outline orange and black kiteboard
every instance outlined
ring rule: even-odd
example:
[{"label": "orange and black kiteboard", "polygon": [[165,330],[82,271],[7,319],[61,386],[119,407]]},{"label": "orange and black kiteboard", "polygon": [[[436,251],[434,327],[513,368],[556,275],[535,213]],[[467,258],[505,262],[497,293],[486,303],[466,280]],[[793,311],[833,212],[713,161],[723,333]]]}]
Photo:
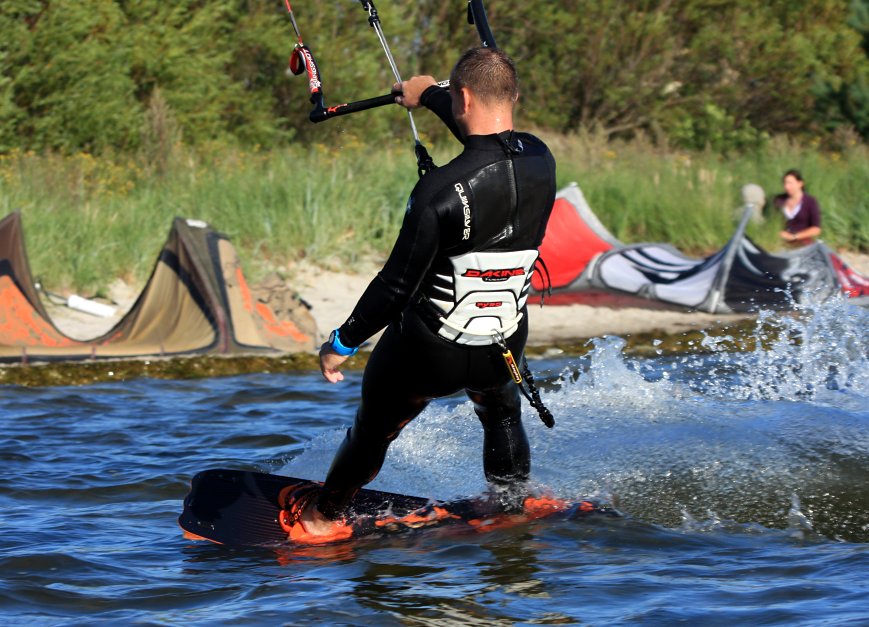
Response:
[{"label": "orange and black kiteboard", "polygon": [[[241,470],[214,469],[201,472],[194,476],[179,522],[187,538],[206,540],[230,546],[270,546],[289,543],[313,543],[293,513],[315,492],[319,484],[303,479]],[[362,489],[349,506],[353,516],[336,536],[312,541],[316,543],[346,540],[382,533],[394,533],[418,528],[458,524],[481,531],[501,528],[540,518],[556,515],[568,518],[595,516],[617,517],[622,515],[616,510],[593,500],[571,502],[551,497],[527,497],[518,510],[508,512],[493,502],[481,498],[439,502],[424,498],[380,491]]]}]

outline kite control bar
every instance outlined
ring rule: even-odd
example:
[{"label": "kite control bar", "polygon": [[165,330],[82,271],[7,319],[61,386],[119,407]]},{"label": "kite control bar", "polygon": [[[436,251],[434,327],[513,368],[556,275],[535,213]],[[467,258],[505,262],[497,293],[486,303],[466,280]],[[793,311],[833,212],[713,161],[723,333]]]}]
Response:
[{"label": "kite control bar", "polygon": [[[314,107],[308,115],[311,122],[318,123],[332,118],[396,103],[395,98],[401,92],[393,92],[380,96],[326,107],[322,86],[321,75],[310,49],[303,42],[289,0],[284,0],[298,40],[290,59],[290,68],[293,74],[299,75],[306,71],[308,76],[310,99]],[[482,0],[469,0],[467,7],[468,22],[476,27],[482,46],[496,48],[496,43],[490,28]],[[372,2],[361,1],[364,8],[369,11],[369,22],[376,29],[395,73],[395,66],[379,28],[379,20]],[[438,82],[439,87],[449,88],[449,80]]]},{"label": "kite control bar", "polygon": [[[311,51],[304,43],[289,0],[284,0],[297,40],[292,52],[289,65],[292,73],[298,75],[307,72],[309,87],[310,101],[314,106],[309,115],[310,121],[317,123],[336,117],[395,103],[395,98],[401,93],[396,91],[382,96],[331,106],[325,104],[321,74]],[[467,7],[468,22],[475,25],[483,47],[496,47],[488,22],[482,0],[469,0]],[[401,84],[402,80],[382,29],[379,16],[372,0],[360,0],[363,9],[367,10],[369,24],[373,27],[383,48],[397,83]],[[407,112],[415,144],[415,151],[420,178],[436,167],[420,139],[412,113],[409,108]],[[443,81],[437,84],[444,88],[449,86],[449,81]]]}]

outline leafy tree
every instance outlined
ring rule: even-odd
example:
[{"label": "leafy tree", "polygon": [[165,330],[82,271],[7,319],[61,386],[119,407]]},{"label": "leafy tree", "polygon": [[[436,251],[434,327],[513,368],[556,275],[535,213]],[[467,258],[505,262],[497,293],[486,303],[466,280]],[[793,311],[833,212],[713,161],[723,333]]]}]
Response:
[{"label": "leafy tree", "polygon": [[[499,44],[518,61],[521,81],[520,122],[566,132],[593,127],[613,138],[643,133],[690,148],[747,149],[773,134],[825,136],[844,126],[869,135],[869,0],[579,0],[528,0],[518,3],[490,0],[486,8]],[[0,10],[0,149],[123,150],[142,148],[150,153],[170,137],[203,147],[213,142],[272,147],[292,140],[336,147],[360,141],[408,141],[407,117],[398,107],[386,107],[314,126],[306,119],[310,110],[305,78],[286,75],[295,36],[281,0],[83,0],[4,0]],[[359,2],[299,0],[294,7],[300,28],[320,65],[328,105],[387,93],[395,80]],[[396,0],[379,7],[384,30],[402,76],[428,72],[443,79],[462,50],[479,42],[466,18],[464,0]],[[444,137],[443,128],[427,114],[416,116],[423,137]]]},{"label": "leafy tree", "polygon": [[123,9],[129,22],[127,38],[133,43],[129,69],[130,75],[136,86],[136,95],[140,102],[147,103],[157,87],[183,129],[184,140],[195,143],[210,139],[230,139],[224,117],[241,96],[238,84],[227,80],[225,69],[231,60],[231,53],[226,44],[228,8],[225,2],[200,2],[193,0],[167,3],[154,0],[144,1],[125,3]]},{"label": "leafy tree", "polygon": [[865,53],[869,56],[869,0],[851,0],[850,7],[850,15],[847,21],[848,25],[860,34],[862,47]]},{"label": "leafy tree", "polygon": [[24,113],[15,100],[14,80],[16,64],[20,57],[20,51],[28,49],[30,44],[26,21],[21,17],[31,8],[33,3],[26,0],[11,0],[0,8],[0,152],[5,152],[20,144],[18,133],[18,125]]},{"label": "leafy tree", "polygon": [[[13,97],[14,93],[12,79],[0,73],[0,153],[5,152],[17,145],[16,128],[21,115],[20,109],[15,104]],[[0,66],[5,65],[4,61],[8,54],[4,51],[0,53]]]},{"label": "leafy tree", "polygon": [[[865,138],[869,138],[869,71],[868,64],[855,61],[856,68],[852,79],[841,85],[834,95],[832,99],[838,107],[838,111],[846,123],[850,123]],[[852,0],[850,4],[850,15],[847,21],[848,25],[856,31],[860,37],[862,47],[865,57],[869,60],[869,0]],[[822,114],[829,111],[824,111],[823,104],[829,104],[822,101],[820,110]]]},{"label": "leafy tree", "polygon": [[127,72],[130,48],[121,35],[124,25],[118,6],[109,0],[92,0],[86,4],[67,0],[51,2],[15,2],[3,5],[3,32],[12,34],[15,43],[5,51],[3,74],[11,83],[11,99],[13,103],[15,132],[26,146],[38,149],[84,149],[97,151],[109,148],[124,149],[132,144],[137,122],[130,112],[136,110],[135,86]]}]

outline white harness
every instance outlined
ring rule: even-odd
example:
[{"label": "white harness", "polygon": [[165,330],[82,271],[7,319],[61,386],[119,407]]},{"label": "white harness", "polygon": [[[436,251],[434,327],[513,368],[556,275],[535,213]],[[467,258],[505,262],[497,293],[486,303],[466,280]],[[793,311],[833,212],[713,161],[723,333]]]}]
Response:
[{"label": "white harness", "polygon": [[439,279],[451,285],[451,289],[435,288],[445,294],[443,299],[430,296],[429,300],[444,315],[438,316],[441,324],[438,335],[460,344],[476,346],[484,346],[496,343],[498,336],[509,337],[516,331],[523,316],[521,312],[526,303],[534,264],[538,256],[537,249],[507,252],[474,252],[450,258],[453,268],[452,276],[437,275]]}]

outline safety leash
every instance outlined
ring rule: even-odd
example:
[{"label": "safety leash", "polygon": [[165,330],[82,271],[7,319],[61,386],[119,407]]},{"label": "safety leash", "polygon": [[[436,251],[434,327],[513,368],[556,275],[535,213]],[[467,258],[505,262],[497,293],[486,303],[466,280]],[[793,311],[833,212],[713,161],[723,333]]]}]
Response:
[{"label": "safety leash", "polygon": [[531,405],[537,411],[542,422],[549,428],[554,427],[555,423],[554,417],[550,410],[545,406],[540,396],[539,390],[536,386],[526,358],[523,355],[523,374],[527,383],[530,396],[520,384],[520,389],[528,400]]},{"label": "safety leash", "polygon": [[503,358],[511,377],[530,404],[538,413],[540,420],[549,428],[554,427],[555,423],[554,417],[550,410],[544,405],[525,357],[523,355],[523,364],[521,372],[513,355],[507,344],[503,334],[497,331],[494,335],[496,343],[501,349]]}]

